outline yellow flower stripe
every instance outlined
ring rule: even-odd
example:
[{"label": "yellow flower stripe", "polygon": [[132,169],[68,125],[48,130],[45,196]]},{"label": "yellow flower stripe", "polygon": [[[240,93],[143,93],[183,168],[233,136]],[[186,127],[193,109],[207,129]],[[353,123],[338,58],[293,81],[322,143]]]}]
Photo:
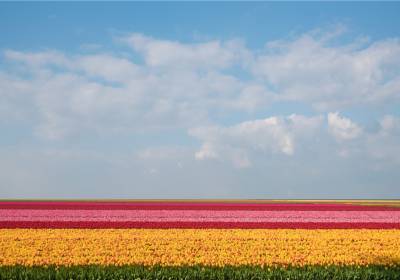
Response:
[{"label": "yellow flower stripe", "polygon": [[190,229],[0,229],[0,265],[51,265],[80,265],[91,264],[114,265],[134,264],[155,265],[171,265],[175,266],[200,264],[217,266],[232,265],[273,265],[327,265],[331,264],[342,265],[361,265],[378,264],[391,266],[400,264],[400,230],[383,230],[347,229],[343,230],[265,229],[204,229],[200,230]]}]

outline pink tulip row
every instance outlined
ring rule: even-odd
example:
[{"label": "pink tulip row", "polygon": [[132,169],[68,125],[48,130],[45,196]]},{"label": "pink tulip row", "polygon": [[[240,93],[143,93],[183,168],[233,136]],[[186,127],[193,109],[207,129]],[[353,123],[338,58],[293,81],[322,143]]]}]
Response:
[{"label": "pink tulip row", "polygon": [[0,228],[371,228],[393,228],[400,229],[400,208],[392,206],[369,206],[356,204],[332,203],[265,203],[209,202],[165,201],[155,202],[139,201],[135,202],[89,201],[0,201]]},{"label": "pink tulip row", "polygon": [[223,210],[216,211],[210,210],[74,210],[64,209],[60,210],[54,209],[43,210],[39,209],[0,209],[0,222],[10,221],[21,222],[25,221],[62,222],[72,221],[115,222],[224,222],[231,223],[235,222],[258,223],[333,223],[400,223],[400,211],[267,211]]}]

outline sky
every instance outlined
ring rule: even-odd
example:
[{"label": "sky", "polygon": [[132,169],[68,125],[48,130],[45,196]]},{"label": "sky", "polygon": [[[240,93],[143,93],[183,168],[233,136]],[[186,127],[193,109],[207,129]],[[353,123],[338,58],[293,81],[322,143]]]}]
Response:
[{"label": "sky", "polygon": [[96,198],[149,199],[159,198],[323,199],[392,199],[400,197],[400,10],[400,2],[305,2],[229,2],[55,3],[10,3],[0,2],[0,199],[31,198],[61,199]]}]

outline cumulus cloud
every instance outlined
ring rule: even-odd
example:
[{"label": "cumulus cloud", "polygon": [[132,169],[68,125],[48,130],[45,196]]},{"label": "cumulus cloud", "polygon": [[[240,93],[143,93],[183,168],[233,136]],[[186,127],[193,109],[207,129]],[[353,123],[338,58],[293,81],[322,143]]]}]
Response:
[{"label": "cumulus cloud", "polygon": [[99,77],[107,81],[116,82],[128,82],[137,79],[143,75],[141,67],[135,64],[126,58],[116,57],[109,54],[98,54],[94,55],[89,55],[77,57],[74,62],[74,64],[78,71],[81,70],[89,76],[94,77]]},{"label": "cumulus cloud", "polygon": [[311,117],[307,117],[299,115],[291,115],[287,117],[279,117],[275,116],[264,119],[248,121],[227,127],[217,126],[196,128],[189,131],[189,134],[203,142],[201,148],[195,154],[195,158],[199,160],[212,159],[230,160],[236,167],[247,167],[252,164],[248,154],[261,152],[266,155],[271,154],[281,154],[289,157],[295,153],[295,141],[307,137],[312,137],[313,133],[321,124],[323,119],[321,116]]},{"label": "cumulus cloud", "polygon": [[395,116],[390,115],[386,115],[379,121],[379,130],[375,133],[370,133],[366,138],[366,148],[368,153],[375,159],[382,160],[387,163],[391,163],[400,164],[400,118]]},{"label": "cumulus cloud", "polygon": [[154,67],[191,68],[189,69],[214,68],[225,68],[231,66],[232,64],[241,62],[242,57],[247,54],[246,48],[241,40],[219,41],[218,40],[200,43],[182,43],[175,41],[156,39],[139,33],[135,33],[120,39],[127,43],[136,51],[140,53],[144,56],[147,65]]},{"label": "cumulus cloud", "polygon": [[386,115],[380,120],[378,129],[366,131],[352,120],[341,116],[336,112],[331,112],[325,117],[321,115],[311,116],[297,115],[293,114],[285,117],[277,116],[243,122],[230,126],[209,126],[190,129],[188,134],[200,141],[200,147],[194,153],[194,158],[199,161],[210,160],[230,163],[237,168],[251,167],[254,161],[260,162],[279,158],[282,163],[297,154],[295,161],[310,160],[315,156],[326,158],[333,158],[337,156],[347,160],[360,160],[366,163],[373,169],[376,164],[388,166],[400,164],[400,118],[392,115]]},{"label": "cumulus cloud", "polygon": [[69,62],[66,56],[62,53],[54,50],[42,52],[23,52],[12,50],[5,50],[4,53],[4,57],[10,60],[22,62],[30,66],[37,67],[49,65],[69,65]]},{"label": "cumulus cloud", "polygon": [[[353,193],[363,193],[367,185],[371,195],[378,193],[386,185],[386,195],[396,192],[400,154],[400,119],[391,108],[400,104],[400,42],[398,37],[373,41],[344,35],[343,28],[332,31],[318,30],[296,35],[284,40],[268,42],[260,49],[251,49],[239,38],[185,42],[134,33],[119,37],[108,52],[100,46],[82,48],[76,52],[54,50],[34,51],[4,50],[0,62],[0,128],[4,132],[0,147],[0,163],[4,176],[0,176],[0,185],[13,187],[0,189],[1,193],[13,196],[24,193],[34,196],[69,196],[72,185],[75,193],[90,196],[101,188],[105,197],[119,193],[141,197],[168,193],[171,197],[200,195],[207,197],[243,196],[243,181],[254,196],[280,194],[317,185],[325,188],[310,187],[308,195],[348,193],[350,183],[360,187]],[[352,115],[353,108],[357,110],[361,125],[340,113]],[[385,170],[374,174],[375,182],[364,175]],[[376,124],[366,123],[377,115]],[[54,189],[60,181],[62,190]],[[347,186],[339,190],[338,185]]]},{"label": "cumulus cloud", "polygon": [[[55,50],[28,52],[7,50],[3,53],[6,64],[0,71],[0,114],[4,120],[26,120],[36,135],[43,138],[61,140],[73,134],[124,131],[161,130],[179,128],[184,130],[212,123],[218,124],[221,117],[242,114],[250,118],[284,102],[291,102],[295,114],[297,104],[306,104],[313,107],[317,113],[351,108],[355,103],[364,106],[377,106],[383,102],[399,103],[400,77],[400,44],[396,38],[370,42],[358,39],[345,43],[337,43],[343,31],[325,32],[320,30],[306,33],[288,40],[268,42],[263,50],[250,50],[241,39],[182,42],[151,37],[137,32],[117,39],[130,47],[130,52],[116,47],[113,52],[105,53],[96,49],[82,53],[69,54]],[[346,121],[331,115],[331,121],[336,122],[335,135],[340,138],[351,138],[361,131],[355,127],[337,127],[338,122],[345,126]]]},{"label": "cumulus cloud", "polygon": [[263,54],[258,56],[252,66],[252,72],[278,93],[281,100],[304,101],[309,103],[320,111],[326,111],[350,107],[356,104],[365,104],[370,105],[394,100],[399,101],[400,63],[400,40],[396,38],[373,42],[357,39],[345,44],[337,43],[343,33],[342,28],[331,32],[322,32],[321,30],[307,33],[290,40],[277,41],[268,43]]},{"label": "cumulus cloud", "polygon": [[[154,132],[189,131],[189,135],[201,142],[201,148],[194,154],[197,160],[213,159],[232,162],[239,167],[252,166],[255,154],[290,157],[302,148],[312,146],[314,140],[324,136],[322,128],[326,117],[327,131],[336,139],[340,149],[347,156],[352,148],[349,143],[361,142],[376,158],[390,156],[390,152],[383,152],[378,143],[386,143],[392,152],[397,150],[396,118],[387,116],[380,124],[379,133],[367,133],[360,125],[334,111],[350,110],[356,104],[366,109],[374,105],[379,113],[381,103],[397,104],[400,90],[400,43],[398,38],[387,39],[373,42],[357,39],[345,43],[341,42],[342,30],[333,32],[313,31],[286,40],[270,42],[261,50],[250,50],[241,39],[182,42],[156,38],[137,33],[129,34],[118,39],[130,49],[115,47],[113,52],[102,52],[100,48],[74,54],[53,50],[34,52],[11,50],[3,51],[4,65],[0,71],[0,123],[12,123],[16,126],[28,127],[32,137],[62,142],[73,136],[122,135]],[[279,108],[283,103],[288,104],[294,114],[300,106],[309,105],[312,117],[297,114],[264,118],[269,110],[275,110],[272,115],[279,115]],[[142,159],[158,153],[148,151],[141,154]],[[237,124],[229,126],[221,123],[231,123],[235,119]]]},{"label": "cumulus cloud", "polygon": [[[61,139],[77,133],[97,133],[101,132],[157,130],[173,128],[186,128],[208,122],[212,113],[221,113],[227,111],[251,111],[264,104],[265,91],[243,82],[238,77],[221,72],[221,67],[227,67],[237,59],[236,48],[241,49],[242,45],[232,42],[207,42],[203,44],[190,44],[155,42],[143,35],[134,34],[130,38],[134,38],[146,41],[145,46],[152,58],[149,63],[139,64],[121,54],[100,53],[68,55],[57,51],[31,52],[24,52],[9,50],[4,53],[8,68],[7,72],[0,72],[0,98],[5,105],[0,107],[0,113],[10,119],[11,115],[22,115],[31,122],[36,135],[46,139]],[[162,52],[171,52],[170,58],[160,64],[166,66],[162,69],[153,69],[160,65],[154,61],[153,44],[161,46]],[[187,53],[184,63],[186,69],[175,69],[175,64],[179,64],[175,53]],[[146,59],[147,51],[143,51],[142,55]],[[164,44],[169,45],[164,51]]]},{"label": "cumulus cloud", "polygon": [[362,132],[362,128],[355,123],[350,120],[350,119],[343,117],[340,116],[338,112],[334,112],[336,113],[329,113],[328,116],[328,122],[329,132],[334,136],[336,140],[341,141],[349,140],[354,139],[360,136]]},{"label": "cumulus cloud", "polygon": [[156,147],[146,148],[142,150],[138,151],[136,155],[138,159],[151,160],[176,160],[184,158],[189,152],[187,148],[185,148],[177,146],[169,147],[171,146],[164,146],[160,147]]}]

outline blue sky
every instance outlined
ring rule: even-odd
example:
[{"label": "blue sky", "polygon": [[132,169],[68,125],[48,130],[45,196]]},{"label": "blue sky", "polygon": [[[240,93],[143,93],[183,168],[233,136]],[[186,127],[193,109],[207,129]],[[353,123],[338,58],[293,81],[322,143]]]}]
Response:
[{"label": "blue sky", "polygon": [[0,197],[7,198],[330,198],[398,198],[400,175],[400,35],[399,3],[335,3],[331,2],[283,3],[276,2],[230,3],[164,3],[89,3],[0,3],[0,189]]}]

